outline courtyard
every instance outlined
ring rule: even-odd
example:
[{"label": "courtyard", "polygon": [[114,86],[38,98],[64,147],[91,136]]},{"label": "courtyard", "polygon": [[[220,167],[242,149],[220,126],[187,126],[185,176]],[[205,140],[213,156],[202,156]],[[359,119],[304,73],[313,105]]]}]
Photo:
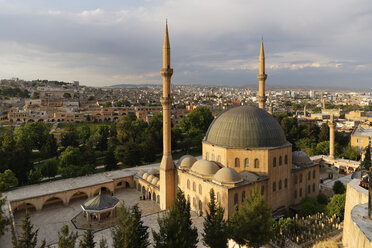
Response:
[{"label": "courtyard", "polygon": [[[70,231],[77,232],[80,237],[83,234],[85,230],[77,229],[71,220],[82,212],[82,209],[80,205],[86,198],[81,198],[73,199],[68,206],[64,206],[62,202],[48,205],[44,207],[42,211],[31,210],[30,213],[32,223],[35,228],[39,229],[38,236],[39,243],[45,238],[48,245],[55,245],[58,241],[58,231],[60,231],[61,227],[67,224],[69,227]],[[159,207],[155,202],[148,200],[140,200],[141,193],[134,189],[128,189],[130,188],[117,191],[114,195],[116,197],[127,206],[132,206],[137,204],[142,211],[142,217],[144,224],[149,227],[150,239],[152,243],[152,237],[151,230],[159,231],[158,230],[157,218],[163,214]],[[106,228],[95,232],[95,241],[98,243],[102,236],[107,240],[109,247],[112,247],[111,228]],[[199,236],[199,240],[201,240],[201,236],[204,218],[197,216],[195,212],[191,213],[193,224],[198,228]],[[16,212],[14,216],[18,234],[22,232],[21,228],[24,212]],[[11,248],[13,244],[5,244],[4,248]],[[201,242],[199,242],[199,247],[203,247]]]}]

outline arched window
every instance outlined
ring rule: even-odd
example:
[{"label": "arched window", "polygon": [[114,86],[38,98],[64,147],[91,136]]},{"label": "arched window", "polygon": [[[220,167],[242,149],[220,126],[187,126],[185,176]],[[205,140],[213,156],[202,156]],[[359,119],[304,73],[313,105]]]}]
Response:
[{"label": "arched window", "polygon": [[240,167],[240,162],[239,158],[235,158],[235,166],[236,168]]},{"label": "arched window", "polygon": [[245,158],[244,165],[245,168],[249,168],[249,159],[247,158]]},{"label": "arched window", "polygon": [[278,190],[280,190],[282,189],[282,181],[281,180],[279,181]]},{"label": "arched window", "polygon": [[308,180],[312,179],[311,178],[311,171],[308,171]]},{"label": "arched window", "polygon": [[192,205],[195,210],[196,207],[196,199],[197,198],[193,197],[193,201]]},{"label": "arched window", "polygon": [[288,162],[288,155],[285,155],[285,163],[287,166]]},{"label": "arched window", "polygon": [[193,191],[196,192],[196,184],[197,183],[193,182]]},{"label": "arched window", "polygon": [[276,157],[274,157],[273,160],[273,167],[276,167]]},{"label": "arched window", "polygon": [[300,173],[299,182],[300,183],[302,183],[302,175],[303,177],[302,173]]},{"label": "arched window", "polygon": [[313,179],[315,179],[315,170],[313,170]]},{"label": "arched window", "polygon": [[311,192],[311,186],[309,184],[307,190],[308,192],[306,193],[310,194]]},{"label": "arched window", "polygon": [[273,182],[272,189],[273,192],[277,191],[276,190],[276,182]]},{"label": "arched window", "polygon": [[209,153],[207,151],[206,156],[206,160],[209,160]]},{"label": "arched window", "polygon": [[217,157],[217,162],[221,162],[221,156],[219,154]]},{"label": "arched window", "polygon": [[302,197],[302,188],[300,188],[299,195],[299,197]]},{"label": "arched window", "polygon": [[202,211],[202,202],[203,201],[199,200],[199,210]]},{"label": "arched window", "polygon": [[202,194],[202,187],[199,183],[199,194]]},{"label": "arched window", "polygon": [[254,168],[259,168],[259,160],[256,158],[254,161]]},{"label": "arched window", "polygon": [[282,156],[280,156],[279,159],[279,166],[283,165],[282,164]]},{"label": "arched window", "polygon": [[136,190],[137,186],[136,181],[134,181],[134,187]]},{"label": "arched window", "polygon": [[215,161],[215,155],[216,154],[212,153],[212,161]]},{"label": "arched window", "polygon": [[190,200],[190,195],[187,195],[187,200],[191,205]]},{"label": "arched window", "polygon": [[313,183],[312,187],[312,191],[315,192],[315,183]]},{"label": "arched window", "polygon": [[286,179],[285,177],[284,186],[286,189],[288,185],[288,181],[287,178]]},{"label": "arched window", "polygon": [[261,188],[261,195],[264,195],[264,185],[262,185]]},{"label": "arched window", "polygon": [[297,190],[295,190],[294,193],[294,198],[297,199]]},{"label": "arched window", "polygon": [[220,203],[221,203],[221,199],[220,194],[221,193],[217,192],[217,202]]},{"label": "arched window", "polygon": [[236,192],[234,195],[234,205],[237,205],[238,203],[238,195]]},{"label": "arched window", "polygon": [[244,201],[245,197],[245,191],[243,191],[242,194],[242,203]]},{"label": "arched window", "polygon": [[298,179],[297,175],[294,175],[294,183],[296,186]]},{"label": "arched window", "polygon": [[187,183],[187,189],[190,189],[190,180],[188,178]]}]

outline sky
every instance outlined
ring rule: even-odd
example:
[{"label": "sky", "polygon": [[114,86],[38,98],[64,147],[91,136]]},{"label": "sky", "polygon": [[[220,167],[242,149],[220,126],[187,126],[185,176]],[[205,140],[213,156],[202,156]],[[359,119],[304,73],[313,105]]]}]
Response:
[{"label": "sky", "polygon": [[299,86],[365,88],[372,89],[372,0],[161,0],[0,0],[0,78],[18,77],[25,80],[42,79],[65,81],[80,81],[82,85],[105,86],[116,84],[138,84],[161,83],[162,49],[166,17],[168,19],[171,50],[171,66],[175,69],[171,82],[181,84],[198,84],[236,86],[257,85],[258,59],[260,43],[263,36],[266,59],[267,87],[280,85]]}]

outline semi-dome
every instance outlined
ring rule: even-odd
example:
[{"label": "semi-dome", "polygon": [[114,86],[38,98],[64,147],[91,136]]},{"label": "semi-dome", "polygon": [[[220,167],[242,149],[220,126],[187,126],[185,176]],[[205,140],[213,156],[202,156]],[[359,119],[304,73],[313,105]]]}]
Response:
[{"label": "semi-dome", "polygon": [[265,111],[256,107],[250,106],[240,106],[228,109],[219,114],[210,125],[205,137],[204,142],[219,146],[230,148],[245,148],[268,147],[277,147],[287,143],[284,132],[280,125],[275,118]]},{"label": "semi-dome", "polygon": [[141,170],[137,172],[137,176],[142,177],[144,173],[145,172]]},{"label": "semi-dome", "polygon": [[153,175],[149,175],[146,180],[151,183],[154,178],[154,176]]},{"label": "semi-dome", "polygon": [[200,175],[207,176],[211,176],[215,174],[220,168],[217,165],[217,164],[211,161],[203,160],[197,160],[193,165],[191,168],[191,171],[196,173]]},{"label": "semi-dome", "polygon": [[190,155],[185,155],[181,157],[178,162],[178,167],[181,169],[190,169],[197,160],[196,158]]},{"label": "semi-dome", "polygon": [[149,175],[148,173],[144,173],[142,176],[143,179],[146,180],[147,180],[147,179]]},{"label": "semi-dome", "polygon": [[217,172],[213,177],[214,180],[221,183],[231,184],[241,182],[242,180],[241,176],[240,175],[237,171],[232,168],[228,167],[224,167],[217,171]]},{"label": "semi-dome", "polygon": [[157,169],[153,168],[149,170],[148,173],[150,175],[160,174],[159,173],[159,171]]},{"label": "semi-dome", "polygon": [[157,183],[159,180],[160,179],[156,177],[155,176],[151,182],[153,185],[157,185]]},{"label": "semi-dome", "polygon": [[295,151],[293,152],[292,153],[292,161],[294,164],[301,165],[309,165],[313,164],[312,160],[309,157],[305,152],[299,151]]}]

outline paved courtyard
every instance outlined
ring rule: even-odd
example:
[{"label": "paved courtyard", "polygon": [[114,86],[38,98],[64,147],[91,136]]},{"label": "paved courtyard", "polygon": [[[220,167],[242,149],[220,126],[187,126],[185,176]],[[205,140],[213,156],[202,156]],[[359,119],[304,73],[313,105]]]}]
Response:
[{"label": "paved courtyard", "polygon": [[[80,237],[83,234],[84,230],[77,230],[70,220],[82,211],[80,204],[86,199],[82,198],[73,200],[68,206],[63,206],[63,203],[46,206],[42,211],[30,211],[31,220],[35,227],[39,229],[39,242],[45,238],[48,245],[52,245],[58,243],[58,232],[64,224],[69,225],[69,229],[75,232],[77,231]],[[125,203],[128,207],[138,203],[139,206],[142,211],[144,224],[149,227],[151,242],[152,238],[151,229],[158,231],[157,217],[163,215],[158,205],[152,201],[148,200],[139,200],[141,194],[134,189],[125,189],[115,193],[114,196]],[[97,244],[103,235],[107,239],[109,247],[112,247],[112,241],[110,228],[95,232],[95,239]],[[203,226],[203,217],[199,217],[192,211],[192,218],[194,225],[198,228],[199,234],[199,240],[201,239],[201,234]],[[23,218],[23,213],[17,213],[14,215],[18,233],[21,232],[20,226]],[[6,244],[3,248],[12,248],[11,244]],[[199,247],[203,247],[202,243],[199,242]]]}]

